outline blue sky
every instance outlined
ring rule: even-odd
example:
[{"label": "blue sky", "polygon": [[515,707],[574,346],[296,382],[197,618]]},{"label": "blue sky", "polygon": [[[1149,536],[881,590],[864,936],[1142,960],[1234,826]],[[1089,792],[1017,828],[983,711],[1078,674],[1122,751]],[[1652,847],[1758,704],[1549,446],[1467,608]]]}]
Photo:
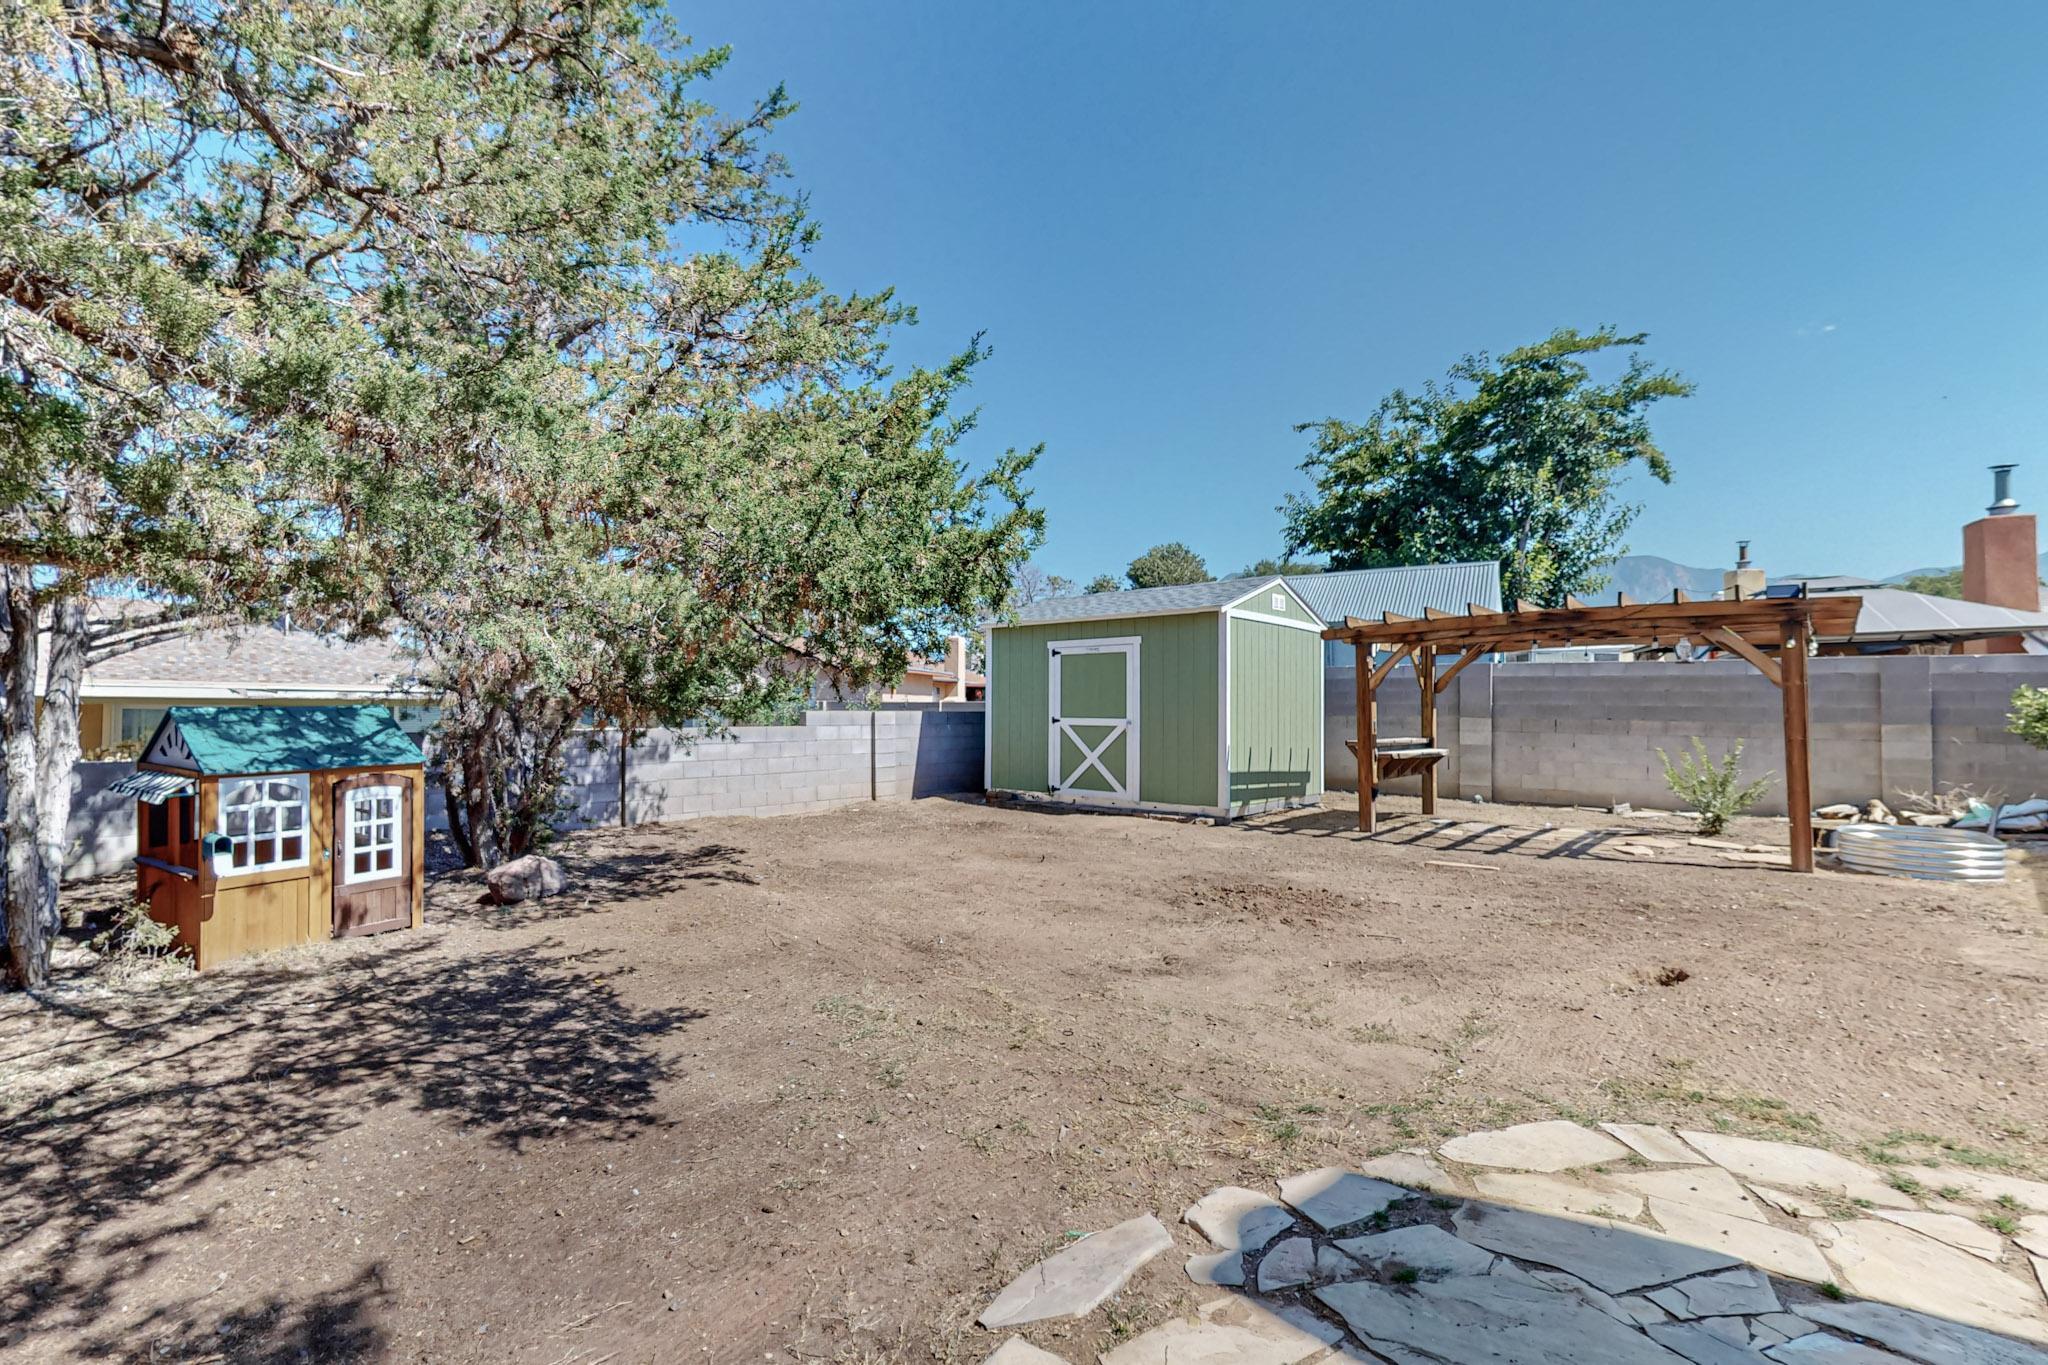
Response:
[{"label": "blue sky", "polygon": [[1989,501],[1988,463],[2017,460],[2021,501],[2048,510],[2048,121],[2048,6],[1821,5],[965,4],[755,0],[677,10],[686,33],[736,49],[712,93],[729,108],[782,80],[802,106],[777,138],[826,233],[814,267],[836,289],[895,287],[921,318],[898,342],[905,361],[934,362],[981,330],[996,352],[977,378],[978,452],[1047,443],[1035,483],[1050,526],[1041,564],[1076,578],[1116,570],[1152,542],[1186,540],[1221,574],[1279,549],[1281,496],[1305,488],[1298,420],[1366,414],[1386,390],[1436,376],[1466,350],[1506,350],[1566,324],[1650,332],[1649,356],[1697,381],[1700,392],[1655,414],[1677,481],[1630,490],[1646,504],[1630,548],[1704,566],[1727,563],[1740,536],[1769,571],[1885,573],[1960,560],[1959,528]]}]

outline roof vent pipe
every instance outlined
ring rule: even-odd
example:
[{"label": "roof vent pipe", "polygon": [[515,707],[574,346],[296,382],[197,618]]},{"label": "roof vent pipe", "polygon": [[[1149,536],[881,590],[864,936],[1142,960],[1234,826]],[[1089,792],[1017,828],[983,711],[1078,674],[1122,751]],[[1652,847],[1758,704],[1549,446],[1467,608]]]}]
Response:
[{"label": "roof vent pipe", "polygon": [[2012,464],[1991,465],[1990,470],[1994,475],[1994,501],[1987,509],[1987,514],[1993,516],[2009,515],[2017,510],[2019,505],[2010,492],[2011,472],[2016,466]]},{"label": "roof vent pipe", "polygon": [[1749,541],[1741,539],[1738,543],[1737,569],[1750,568],[1749,551]]}]

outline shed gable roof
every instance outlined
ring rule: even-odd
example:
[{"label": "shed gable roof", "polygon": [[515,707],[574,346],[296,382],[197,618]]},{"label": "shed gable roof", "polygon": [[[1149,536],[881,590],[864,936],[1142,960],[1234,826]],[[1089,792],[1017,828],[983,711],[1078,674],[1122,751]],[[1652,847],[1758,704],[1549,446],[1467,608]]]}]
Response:
[{"label": "shed gable roof", "polygon": [[247,774],[301,772],[357,767],[422,765],[425,759],[417,744],[401,729],[386,708],[375,706],[172,706],[144,749],[143,762],[203,774]]},{"label": "shed gable roof", "polygon": [[996,622],[997,627],[1006,624],[1032,625],[1069,621],[1115,619],[1205,611],[1221,611],[1269,585],[1289,586],[1283,576],[1268,575],[1047,599],[1018,608],[1014,622]]}]

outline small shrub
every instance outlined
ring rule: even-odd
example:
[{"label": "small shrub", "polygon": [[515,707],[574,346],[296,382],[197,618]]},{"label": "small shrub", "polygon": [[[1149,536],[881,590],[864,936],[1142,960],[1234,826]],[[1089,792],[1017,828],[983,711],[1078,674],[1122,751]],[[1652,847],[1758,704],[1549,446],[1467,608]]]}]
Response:
[{"label": "small shrub", "polygon": [[2034,747],[2048,749],[2048,689],[2023,685],[2016,690],[2011,699],[2012,710],[2008,714],[2009,732],[2021,738]]},{"label": "small shrub", "polygon": [[1693,753],[1682,753],[1676,765],[1662,748],[1657,749],[1669,788],[1689,808],[1698,813],[1698,833],[1710,836],[1723,832],[1729,821],[1752,806],[1769,786],[1772,773],[1745,784],[1741,781],[1740,760],[1744,745],[1740,740],[1718,763],[1711,758],[1703,740],[1696,736],[1691,739]]},{"label": "small shrub", "polygon": [[176,929],[151,918],[149,903],[137,900],[117,911],[110,926],[90,940],[89,945],[104,960],[109,977],[121,981],[133,980],[154,971],[174,952]]}]

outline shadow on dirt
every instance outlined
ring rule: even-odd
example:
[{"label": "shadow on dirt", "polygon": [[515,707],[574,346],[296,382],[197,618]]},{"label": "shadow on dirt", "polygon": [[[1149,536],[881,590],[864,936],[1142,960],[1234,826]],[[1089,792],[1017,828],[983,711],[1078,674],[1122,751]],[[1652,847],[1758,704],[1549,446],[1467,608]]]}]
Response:
[{"label": "shadow on dirt", "polygon": [[[614,983],[635,969],[605,953],[571,953],[555,938],[454,959],[427,938],[398,935],[353,952],[328,947],[252,960],[149,994],[72,997],[38,1007],[17,1000],[0,1093],[14,1092],[0,1125],[0,1245],[13,1271],[0,1295],[0,1348],[21,1344],[48,1322],[88,1323],[118,1306],[122,1287],[209,1229],[210,1214],[180,1199],[213,1177],[296,1157],[355,1125],[376,1106],[399,1105],[475,1131],[513,1152],[544,1136],[624,1141],[653,1126],[657,1089],[672,1073],[659,1042],[706,1015],[688,1007],[642,1008],[623,1001]],[[376,1354],[374,1333],[360,1315],[369,1290],[358,1284],[359,1295],[254,1308],[280,1359],[298,1359],[293,1344],[310,1332],[329,1343],[315,1359],[340,1359],[335,1344],[360,1339],[360,1354]],[[123,1356],[134,1348],[131,1322],[105,1353]],[[202,1328],[168,1321],[160,1328],[173,1337]],[[268,1346],[233,1358],[271,1359]]]}]

